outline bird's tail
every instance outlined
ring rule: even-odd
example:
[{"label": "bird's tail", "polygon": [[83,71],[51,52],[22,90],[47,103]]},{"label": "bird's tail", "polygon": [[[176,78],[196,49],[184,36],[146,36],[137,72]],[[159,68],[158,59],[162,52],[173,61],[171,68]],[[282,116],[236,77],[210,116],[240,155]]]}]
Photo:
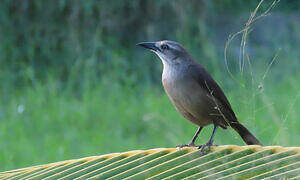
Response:
[{"label": "bird's tail", "polygon": [[262,145],[258,139],[245,127],[241,124],[237,122],[233,122],[235,123],[231,123],[230,125],[242,138],[247,145]]}]

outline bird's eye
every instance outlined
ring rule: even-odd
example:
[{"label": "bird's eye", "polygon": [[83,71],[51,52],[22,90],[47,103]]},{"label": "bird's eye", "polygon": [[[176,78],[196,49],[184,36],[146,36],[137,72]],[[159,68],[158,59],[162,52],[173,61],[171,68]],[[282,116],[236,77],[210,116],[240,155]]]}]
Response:
[{"label": "bird's eye", "polygon": [[161,47],[164,51],[165,50],[169,49],[169,46],[165,44],[161,45]]}]

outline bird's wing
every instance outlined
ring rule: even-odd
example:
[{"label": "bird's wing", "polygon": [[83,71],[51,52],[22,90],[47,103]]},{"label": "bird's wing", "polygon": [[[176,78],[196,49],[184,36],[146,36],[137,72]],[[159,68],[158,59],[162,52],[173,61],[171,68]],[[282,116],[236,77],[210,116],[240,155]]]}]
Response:
[{"label": "bird's wing", "polygon": [[216,100],[217,100],[216,105],[218,105],[221,107],[218,107],[226,118],[225,120],[227,123],[227,119],[229,122],[237,122],[237,119],[233,110],[223,91],[207,71],[199,64],[194,64],[189,67],[189,70],[191,74],[193,74],[194,77],[202,88],[206,90],[209,95]]}]

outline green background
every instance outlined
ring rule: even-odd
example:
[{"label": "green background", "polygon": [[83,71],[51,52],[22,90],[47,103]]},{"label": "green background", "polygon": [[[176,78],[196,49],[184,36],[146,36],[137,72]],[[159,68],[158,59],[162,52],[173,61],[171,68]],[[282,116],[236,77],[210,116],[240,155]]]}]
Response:
[{"label": "green background", "polygon": [[[250,67],[246,58],[243,72],[239,69],[240,42],[242,36],[237,36],[230,44],[227,51],[229,68],[235,79],[230,76],[226,68],[224,58],[224,48],[229,35],[241,30],[259,2],[254,0],[242,1],[230,0],[176,1],[126,0],[107,1],[25,0],[21,1],[4,0],[0,2],[0,152],[0,171],[51,162],[115,152],[162,147],[172,147],[189,142],[197,128],[179,115],[164,92],[161,83],[162,64],[154,54],[134,45],[142,41],[154,41],[166,39],[177,41],[184,45],[191,55],[209,71],[225,92],[235,111],[240,122],[255,134],[264,145],[299,146],[300,142],[299,102],[300,74],[299,70],[300,52],[300,2],[295,0],[280,1],[269,15],[260,19],[252,26],[245,49],[251,63]],[[245,145],[238,134],[231,129],[226,131],[219,129],[216,134],[215,143],[220,145],[227,144]],[[213,129],[210,125],[201,132],[198,144],[206,143]],[[266,10],[273,1],[266,0],[258,11],[258,15]],[[277,59],[269,66],[276,53]]]}]

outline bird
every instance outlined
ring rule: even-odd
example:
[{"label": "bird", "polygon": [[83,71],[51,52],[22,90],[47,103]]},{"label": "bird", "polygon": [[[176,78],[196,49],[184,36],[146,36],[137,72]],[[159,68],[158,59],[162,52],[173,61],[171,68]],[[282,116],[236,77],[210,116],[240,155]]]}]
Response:
[{"label": "bird", "polygon": [[[162,79],[162,83],[165,91],[172,103],[181,115],[192,123],[198,126],[197,130],[191,141],[187,144],[176,146],[178,147],[197,147],[202,150],[206,147],[210,148],[213,144],[214,139],[217,128],[227,129],[227,127],[232,127],[241,137],[247,145],[262,145],[260,141],[244,126],[239,122],[229,102],[221,88],[205,68],[195,60],[181,44],[177,42],[168,40],[162,40],[164,41],[148,42],[142,42],[137,44],[137,45],[152,51],[161,59],[163,66]],[[203,127],[207,126],[212,124],[214,126],[212,134],[208,142],[200,146],[196,146],[195,142]]]}]

